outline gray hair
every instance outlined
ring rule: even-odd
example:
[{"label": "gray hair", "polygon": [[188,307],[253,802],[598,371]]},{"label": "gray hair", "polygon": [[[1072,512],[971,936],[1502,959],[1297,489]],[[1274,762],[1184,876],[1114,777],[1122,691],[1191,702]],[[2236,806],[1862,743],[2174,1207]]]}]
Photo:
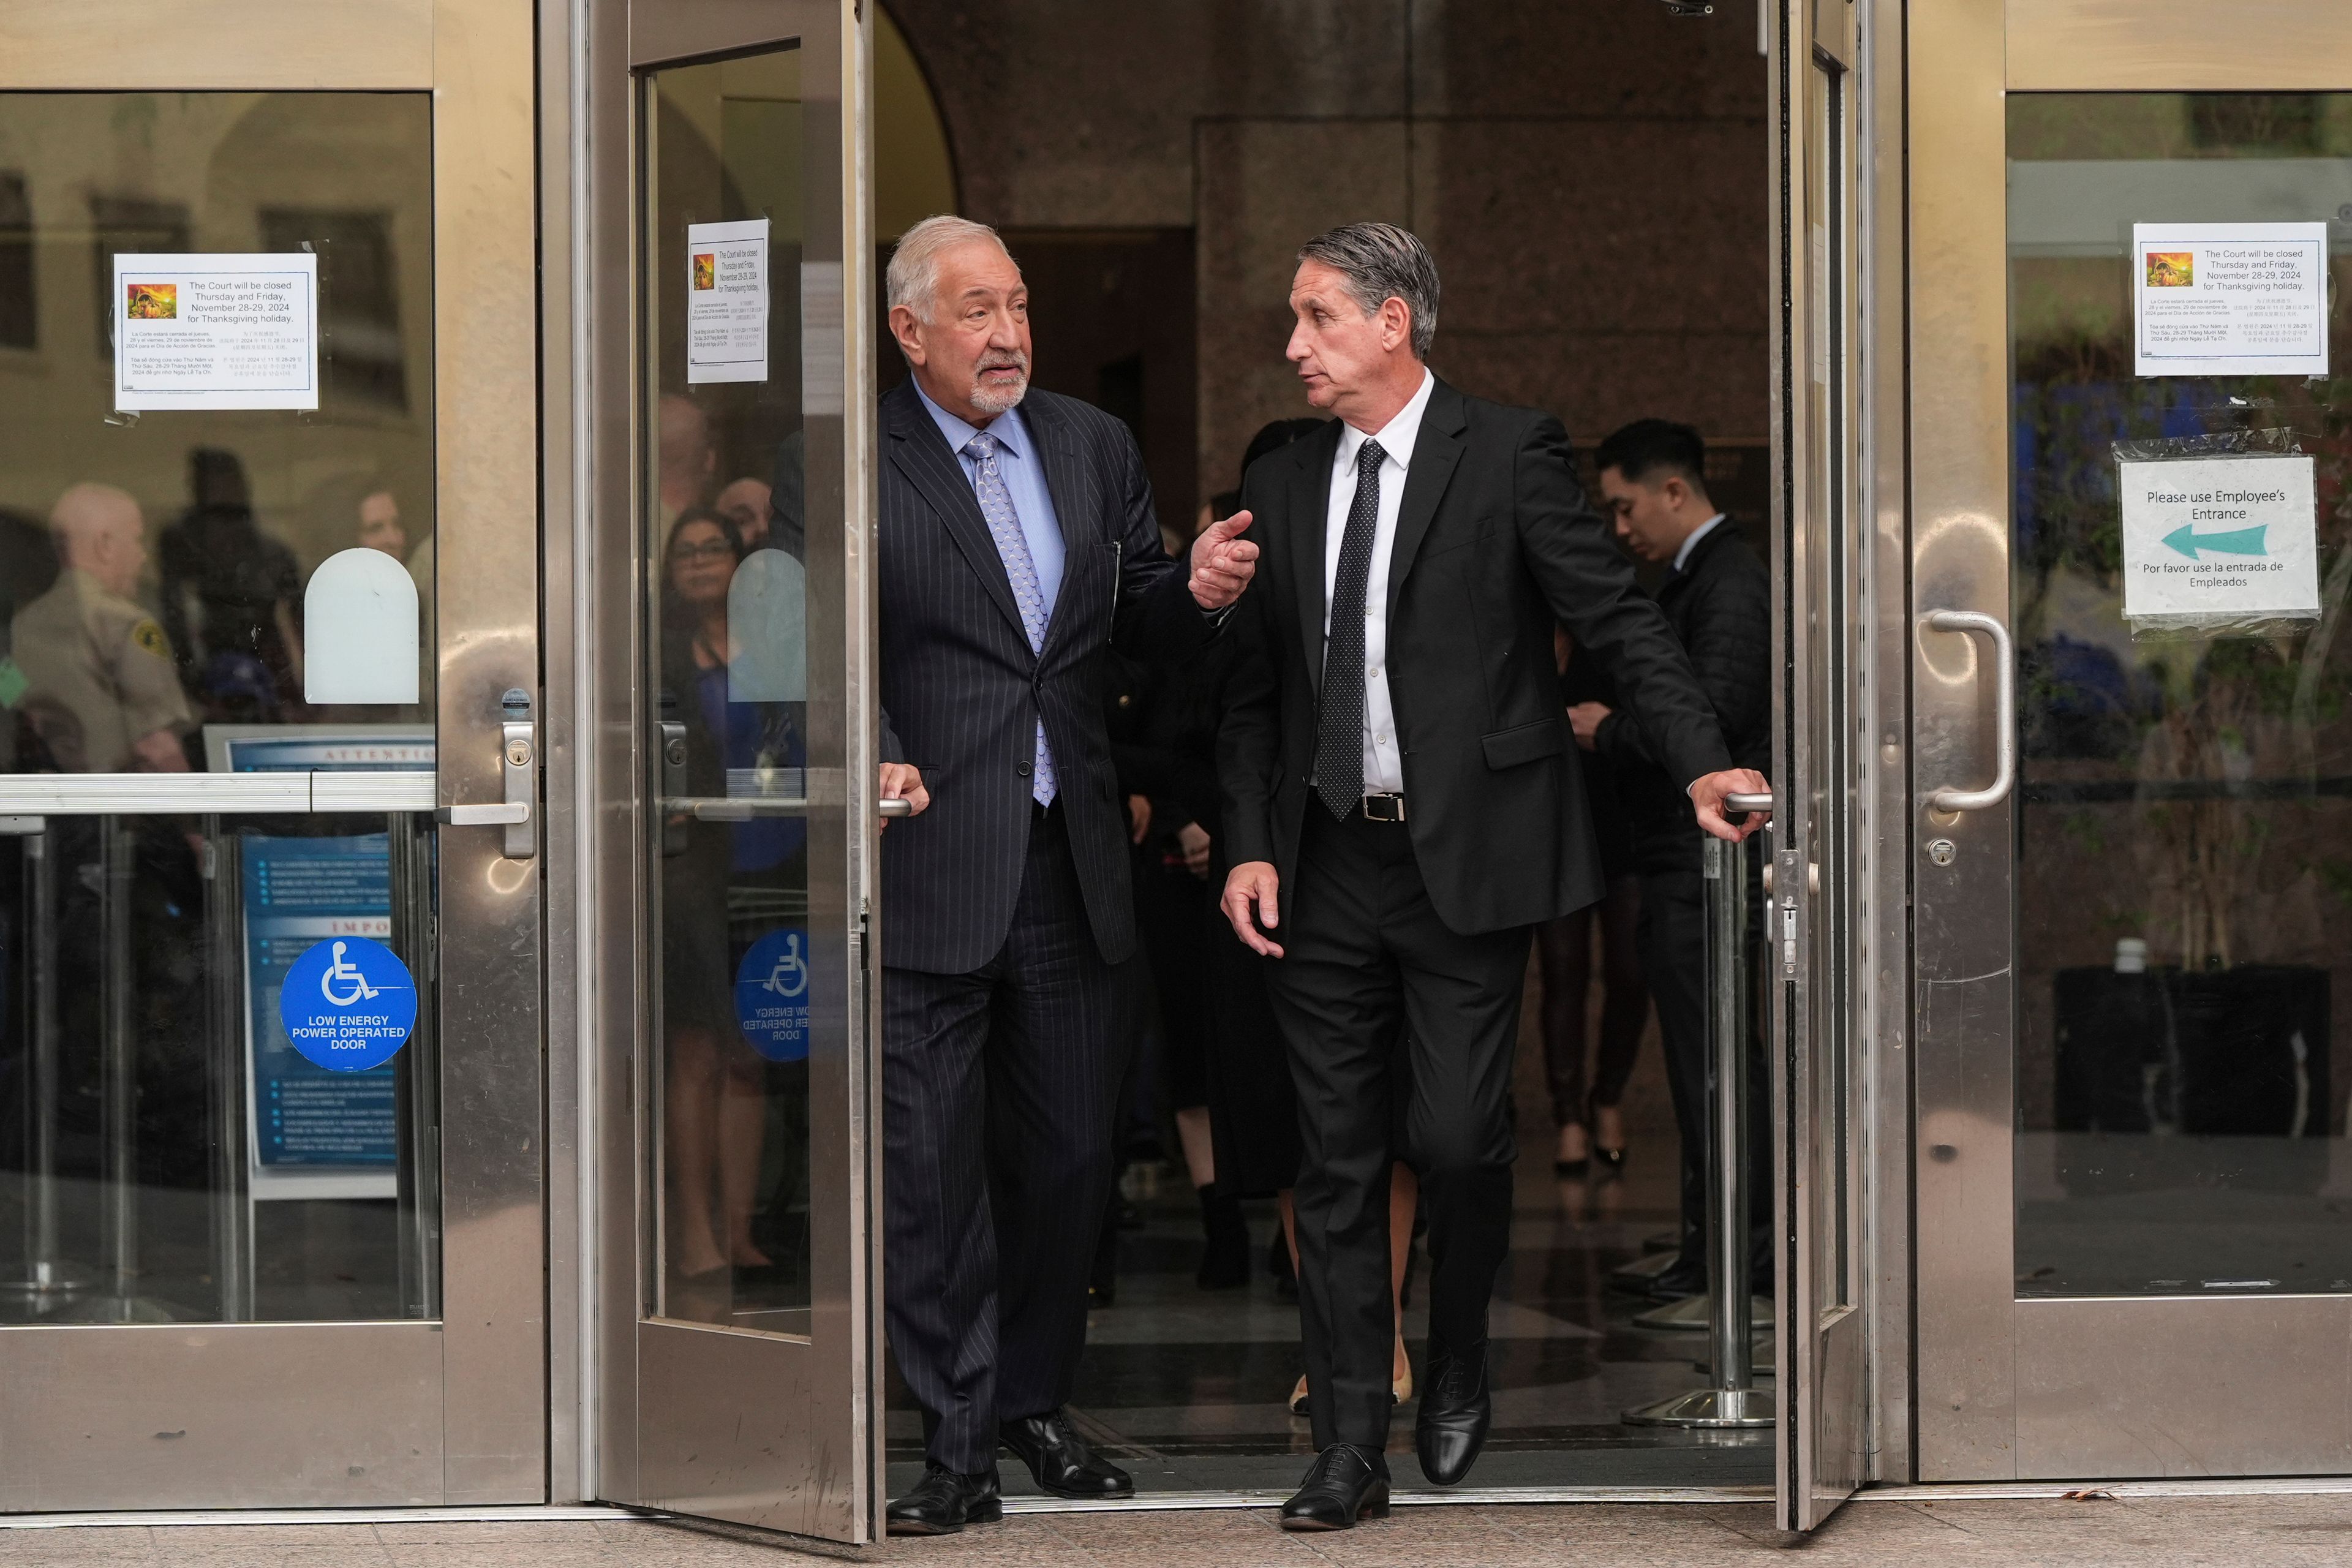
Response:
[{"label": "gray hair", "polygon": [[1316,261],[1342,274],[1349,294],[1369,315],[1378,312],[1388,298],[1401,299],[1410,311],[1412,349],[1417,358],[1426,361],[1435,334],[1441,285],[1433,258],[1425,245],[1409,230],[1388,223],[1360,222],[1339,226],[1308,241],[1297,253],[1298,261]]},{"label": "gray hair", "polygon": [[904,304],[919,319],[929,323],[939,286],[940,260],[949,251],[970,241],[985,240],[1005,251],[1001,237],[992,226],[956,216],[941,215],[924,218],[903,233],[888,263],[886,275],[887,307],[894,309]]}]

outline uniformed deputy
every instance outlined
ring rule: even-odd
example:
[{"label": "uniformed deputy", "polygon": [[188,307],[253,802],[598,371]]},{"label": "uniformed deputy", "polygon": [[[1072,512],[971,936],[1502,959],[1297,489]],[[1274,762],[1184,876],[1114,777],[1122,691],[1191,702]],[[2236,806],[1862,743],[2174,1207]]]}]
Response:
[{"label": "uniformed deputy", "polygon": [[67,489],[51,512],[50,524],[62,568],[55,585],[14,616],[11,652],[26,683],[20,704],[57,769],[67,772],[186,771],[189,765],[180,739],[194,722],[175,671],[169,643],[158,623],[131,597],[148,556],[142,512],[131,496],[114,487],[84,483]]}]

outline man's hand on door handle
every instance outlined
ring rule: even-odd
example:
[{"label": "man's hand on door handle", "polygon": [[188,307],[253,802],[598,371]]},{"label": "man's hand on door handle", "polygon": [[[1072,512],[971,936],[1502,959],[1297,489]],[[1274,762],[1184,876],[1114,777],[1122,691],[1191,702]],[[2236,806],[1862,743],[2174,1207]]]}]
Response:
[{"label": "man's hand on door handle", "polygon": [[[883,763],[879,766],[879,798],[885,800],[904,799],[909,803],[908,816],[919,816],[929,806],[930,797],[917,766],[908,763]],[[887,831],[891,819],[886,816],[879,821],[879,830]]]}]

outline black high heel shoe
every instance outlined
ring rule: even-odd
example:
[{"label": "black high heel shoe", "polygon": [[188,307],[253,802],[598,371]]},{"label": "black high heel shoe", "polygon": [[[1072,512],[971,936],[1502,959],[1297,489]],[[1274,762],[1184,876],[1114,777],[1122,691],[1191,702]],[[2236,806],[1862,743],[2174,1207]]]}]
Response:
[{"label": "black high heel shoe", "polygon": [[1593,1129],[1597,1120],[1593,1104],[1589,1099],[1586,1109],[1586,1123],[1593,1158],[1602,1168],[1604,1173],[1622,1173],[1627,1155],[1627,1147],[1623,1145],[1612,1149],[1601,1146]]}]

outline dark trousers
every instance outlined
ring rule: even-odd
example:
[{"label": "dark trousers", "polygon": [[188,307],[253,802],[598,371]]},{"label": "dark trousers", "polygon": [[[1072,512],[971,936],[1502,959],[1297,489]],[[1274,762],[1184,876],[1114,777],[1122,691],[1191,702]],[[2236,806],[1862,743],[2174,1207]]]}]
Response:
[{"label": "dark trousers", "polygon": [[999,1422],[1045,1413],[1068,1401],[1084,1341],[1087,1275],[1112,1175],[1112,1105],[1125,1066],[1116,1029],[1114,980],[1092,937],[1059,811],[1034,825],[1023,884],[1004,947],[978,972],[949,975],[886,968],[883,985],[886,1178],[886,1307],[890,1344],[905,1380],[925,1411],[927,1458],[962,1474],[993,1467]]},{"label": "dark trousers", "polygon": [[[1275,934],[1286,954],[1265,967],[1272,1002],[1289,1049],[1305,1153],[1295,1193],[1302,1330],[1315,1443],[1384,1447],[1390,1422],[1393,1319],[1390,1283],[1389,1187],[1392,1160],[1404,1157],[1418,1170],[1428,1227],[1432,1357],[1482,1343],[1494,1279],[1508,1251],[1514,1140],[1507,1105],[1530,936],[1528,928],[1467,937],[1448,930],[1431,906],[1406,826],[1351,817],[1340,824],[1311,805],[1297,875]],[[1403,1150],[1393,1147],[1392,1096],[1406,1094]],[[1391,1053],[1402,1035],[1410,1082],[1402,1084]]]},{"label": "dark trousers", "polygon": [[[1696,1259],[1712,1272],[1705,1241],[1708,1161],[1713,1125],[1708,1101],[1712,1066],[1709,1054],[1705,879],[1696,865],[1686,870],[1645,870],[1642,877],[1639,943],[1645,983],[1656,1007],[1681,1151],[1681,1247],[1685,1259]],[[1759,1294],[1770,1291],[1772,1206],[1768,1078],[1759,1029],[1751,1006],[1747,1069],[1751,1252]],[[1753,976],[1757,944],[1752,942],[1748,973]]]}]

